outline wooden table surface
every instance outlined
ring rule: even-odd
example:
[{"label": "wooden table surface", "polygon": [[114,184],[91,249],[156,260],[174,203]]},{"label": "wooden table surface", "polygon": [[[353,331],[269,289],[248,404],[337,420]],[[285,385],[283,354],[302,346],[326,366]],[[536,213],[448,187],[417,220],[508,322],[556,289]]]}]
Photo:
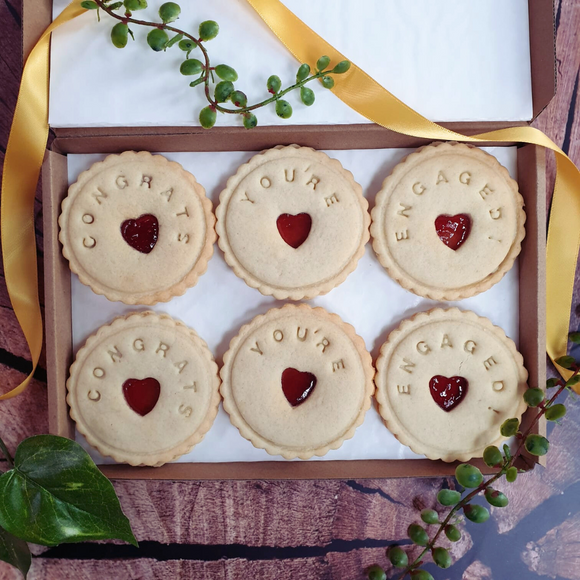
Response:
[{"label": "wooden table surface", "polygon": [[[437,490],[454,482],[443,479],[319,481],[272,482],[266,481],[163,482],[121,481],[114,484],[125,512],[130,519],[142,548],[103,543],[60,546],[44,552],[38,548],[29,576],[31,580],[92,579],[239,579],[361,579],[364,567],[376,562],[386,565],[385,547],[406,538],[405,528],[417,518],[417,509],[433,506]],[[437,580],[522,580],[542,577],[580,579],[580,402],[572,403],[561,427],[553,429],[547,469],[538,468],[509,485],[510,506],[494,512],[491,520],[483,526],[470,525],[452,552],[457,562],[449,571],[431,570]],[[558,96],[535,122],[580,165],[580,113],[579,84],[580,52],[580,0],[556,0]],[[21,6],[19,0],[0,0],[0,156],[3,160],[21,74]],[[0,403],[0,433],[12,451],[27,436],[48,432],[45,363],[43,359],[30,388],[19,397]],[[14,317],[0,272],[0,393],[20,383],[30,368],[30,355]],[[42,202],[39,188],[35,207],[40,277],[42,281]],[[580,321],[580,278],[577,274],[571,328],[578,329]],[[0,580],[16,580],[20,574],[0,562]],[[548,173],[553,174],[553,159]]]}]

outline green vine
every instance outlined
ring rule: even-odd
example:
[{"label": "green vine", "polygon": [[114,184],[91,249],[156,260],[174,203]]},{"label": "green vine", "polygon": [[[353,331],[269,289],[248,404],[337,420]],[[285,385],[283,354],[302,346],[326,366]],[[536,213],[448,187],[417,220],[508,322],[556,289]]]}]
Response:
[{"label": "green vine", "polygon": [[[130,24],[151,28],[147,36],[147,44],[156,52],[165,51],[176,45],[185,53],[185,60],[181,63],[180,71],[183,76],[197,76],[190,83],[190,87],[203,86],[208,105],[199,112],[199,120],[202,127],[209,129],[215,125],[218,113],[242,116],[244,128],[251,129],[259,123],[253,111],[274,103],[277,116],[283,119],[289,119],[293,112],[291,104],[282,97],[291,92],[299,89],[301,102],[308,107],[315,103],[315,92],[304,85],[318,79],[324,88],[332,89],[335,83],[333,75],[346,73],[350,67],[350,62],[345,60],[330,68],[330,58],[322,55],[317,62],[314,74],[308,64],[302,64],[297,71],[295,83],[283,89],[281,79],[274,74],[267,79],[266,87],[270,96],[259,102],[249,105],[246,94],[233,85],[239,79],[235,69],[225,63],[212,67],[205,43],[215,38],[219,32],[219,25],[214,21],[204,21],[199,25],[198,37],[171,25],[181,14],[181,7],[173,2],[165,2],[159,9],[160,22],[151,22],[135,19],[132,13],[147,7],[147,0],[127,0],[114,2],[110,0],[84,0],[80,6],[90,10],[96,10],[100,22],[100,10],[119,21],[111,30],[111,40],[114,46],[120,49],[127,45],[129,36],[135,40]],[[195,50],[199,50],[201,60],[189,56]],[[231,103],[233,107],[224,106],[225,103]],[[220,79],[216,84],[216,76]]]},{"label": "green vine", "polygon": [[[393,566],[403,570],[392,577],[401,580],[409,577],[413,580],[434,580],[433,576],[421,567],[428,552],[437,566],[444,569],[449,568],[453,563],[449,550],[436,544],[443,533],[452,543],[460,540],[461,532],[454,524],[462,518],[460,512],[473,523],[485,523],[490,517],[489,509],[470,502],[482,493],[487,503],[494,507],[503,508],[509,503],[506,495],[494,489],[492,485],[501,478],[505,476],[507,482],[514,482],[518,474],[516,462],[526,450],[530,455],[545,456],[550,448],[548,439],[532,432],[542,417],[557,423],[566,413],[565,405],[555,402],[565,389],[572,392],[572,387],[580,382],[580,362],[569,356],[564,356],[555,361],[561,367],[571,370],[573,374],[566,382],[561,379],[549,378],[545,389],[555,391],[548,399],[544,390],[539,388],[528,388],[523,396],[527,406],[539,409],[532,422],[524,431],[520,432],[520,421],[515,418],[508,419],[500,426],[501,435],[505,437],[516,437],[519,443],[513,455],[508,445],[503,444],[503,454],[497,446],[489,446],[484,450],[483,459],[487,467],[499,469],[497,473],[485,480],[480,470],[471,464],[461,464],[456,468],[455,477],[460,486],[464,488],[463,493],[453,490],[443,489],[438,493],[437,500],[440,505],[451,508],[442,522],[436,510],[424,509],[420,515],[422,522],[428,525],[438,525],[436,532],[430,537],[425,526],[413,522],[408,528],[407,533],[412,543],[423,548],[422,552],[410,562],[407,552],[397,545],[387,549],[387,556]],[[366,572],[368,580],[387,580],[387,574],[381,565],[373,565]],[[580,344],[580,331],[569,334],[570,342]]]}]

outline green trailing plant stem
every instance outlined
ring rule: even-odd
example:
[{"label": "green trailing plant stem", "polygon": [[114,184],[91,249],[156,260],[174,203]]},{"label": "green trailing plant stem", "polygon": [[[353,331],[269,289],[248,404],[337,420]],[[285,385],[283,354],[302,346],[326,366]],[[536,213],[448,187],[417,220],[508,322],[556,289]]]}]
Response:
[{"label": "green trailing plant stem", "polygon": [[[511,454],[508,445],[503,446],[503,455],[497,447],[489,446],[484,453],[484,461],[490,467],[495,467],[500,470],[485,481],[478,468],[469,464],[460,464],[456,470],[456,479],[461,486],[472,490],[463,497],[459,492],[452,490],[441,490],[438,495],[439,505],[452,507],[445,518],[439,523],[438,514],[433,510],[423,510],[420,517],[427,525],[438,525],[437,530],[430,540],[426,529],[415,522],[408,527],[408,534],[412,542],[424,548],[413,561],[409,561],[405,552],[399,546],[391,547],[386,553],[394,567],[404,569],[393,577],[398,580],[434,577],[420,568],[426,555],[430,552],[435,563],[442,568],[448,568],[452,563],[448,550],[436,545],[442,534],[454,543],[461,538],[461,531],[453,525],[462,511],[466,518],[475,523],[483,523],[489,519],[489,511],[484,507],[470,502],[482,493],[488,504],[494,507],[501,508],[508,505],[508,497],[491,486],[505,475],[508,482],[515,481],[518,471],[514,464],[525,450],[534,455],[540,456],[548,453],[549,441],[545,438],[532,432],[543,415],[549,420],[556,421],[565,415],[566,409],[564,404],[554,402],[564,390],[569,390],[580,381],[580,363],[570,356],[565,356],[555,362],[573,371],[573,375],[566,382],[561,379],[547,379],[546,390],[555,389],[555,393],[546,401],[544,390],[531,388],[526,391],[524,399],[530,408],[537,408],[538,412],[529,426],[523,433],[519,431],[520,427],[519,419],[507,419],[501,427],[502,436],[515,436],[519,443],[515,452]],[[380,577],[381,572],[386,579],[386,574],[381,566],[376,565],[367,571],[367,578]],[[580,343],[580,333],[570,333],[570,342]]]},{"label": "green trailing plant stem", "polygon": [[[223,64],[212,66],[205,43],[219,35],[219,25],[213,21],[202,22],[199,28],[199,38],[170,24],[179,18],[181,11],[180,6],[173,2],[164,3],[159,10],[160,22],[151,22],[134,18],[132,12],[147,7],[146,0],[127,0],[112,3],[111,0],[91,0],[83,3],[85,8],[104,12],[119,22],[112,28],[111,41],[118,48],[124,48],[127,44],[129,35],[134,38],[129,24],[150,28],[147,38],[149,46],[156,52],[164,51],[177,44],[186,54],[186,59],[181,65],[180,70],[182,74],[187,76],[199,74],[199,77],[190,83],[191,88],[202,84],[208,105],[201,110],[199,117],[202,127],[209,129],[216,123],[218,113],[242,116],[244,128],[251,129],[259,123],[253,112],[274,102],[278,117],[285,119],[291,118],[293,110],[289,102],[282,98],[290,92],[298,91],[303,104],[310,107],[315,101],[314,91],[304,85],[318,79],[324,88],[333,89],[335,82],[333,75],[345,74],[352,64],[348,61],[341,61],[330,69],[330,58],[324,55],[317,61],[316,70],[312,75],[309,64],[302,64],[298,70],[295,83],[283,89],[279,77],[272,75],[268,80],[266,87],[271,96],[251,105],[247,104],[247,97],[243,92],[236,89],[233,83],[238,80],[238,74],[231,66]],[[189,59],[189,55],[195,48],[201,51],[202,59]],[[215,76],[222,80],[212,89],[215,82]],[[230,100],[235,108],[223,105]],[[169,33],[174,33],[173,39],[169,37]]]}]

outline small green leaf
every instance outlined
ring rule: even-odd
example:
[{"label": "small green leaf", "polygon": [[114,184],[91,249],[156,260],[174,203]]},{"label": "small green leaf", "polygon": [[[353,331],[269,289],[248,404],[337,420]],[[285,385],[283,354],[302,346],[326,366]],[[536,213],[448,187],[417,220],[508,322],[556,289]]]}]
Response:
[{"label": "small green leaf", "polygon": [[505,437],[509,437],[513,436],[518,432],[519,426],[519,420],[516,418],[510,418],[503,422],[500,428],[501,435]]},{"label": "small green leaf", "polygon": [[482,506],[475,504],[468,504],[463,508],[466,518],[475,523],[485,523],[489,519],[490,515],[489,510]]},{"label": "small green leaf", "polygon": [[197,86],[205,81],[205,78],[202,74],[202,76],[195,80],[191,82],[189,86],[192,87],[193,87]]},{"label": "small green leaf", "polygon": [[275,75],[273,75],[268,78],[267,83],[267,87],[268,91],[272,94],[276,94],[280,91],[281,87],[281,81],[279,77]]},{"label": "small green leaf", "polygon": [[95,1],[89,0],[85,0],[81,2],[81,7],[86,9],[89,10],[95,10],[99,8]]},{"label": "small green leaf", "polygon": [[216,110],[211,106],[209,106],[202,109],[200,113],[199,118],[200,123],[203,128],[208,129],[212,128],[215,124],[217,116]]},{"label": "small green leaf", "polygon": [[309,65],[305,63],[299,67],[296,77],[296,81],[299,82],[303,81],[305,79],[309,76],[311,69]]},{"label": "small green leaf", "polygon": [[495,507],[502,508],[508,505],[509,501],[506,495],[498,491],[491,488],[487,488],[484,493],[485,497],[489,504]]},{"label": "small green leaf", "polygon": [[447,549],[441,547],[437,547],[432,550],[432,556],[435,564],[441,568],[446,569],[450,567],[454,563]]},{"label": "small green leaf", "polygon": [[167,48],[169,48],[173,46],[177,43],[180,42],[183,37],[183,34],[180,33],[171,38],[169,42],[167,44]]},{"label": "small green leaf", "polygon": [[258,122],[256,116],[251,113],[248,113],[243,116],[243,124],[246,129],[251,129],[257,126]]},{"label": "small green leaf", "polygon": [[335,74],[343,74],[347,72],[350,68],[351,67],[351,63],[347,60],[343,60],[336,65],[332,71]]},{"label": "small green leaf", "polygon": [[139,1],[140,0],[124,0],[124,5],[127,11],[136,11],[141,9],[141,5]]},{"label": "small green leaf", "polygon": [[215,100],[219,103],[226,102],[229,97],[234,90],[234,86],[232,82],[228,81],[221,81],[215,86],[214,93]]},{"label": "small green leaf", "polygon": [[408,528],[407,533],[412,542],[420,546],[426,546],[429,542],[429,538],[427,533],[423,527],[417,524],[411,524]]},{"label": "small green leaf", "polygon": [[508,444],[503,444],[503,451],[506,459],[508,462],[511,458],[511,452]]},{"label": "small green leaf", "polygon": [[219,31],[219,26],[217,22],[210,20],[201,23],[199,27],[199,35],[201,40],[206,41],[213,39],[218,35]]},{"label": "small green leaf", "polygon": [[503,456],[500,451],[496,446],[489,446],[485,448],[483,455],[483,459],[485,463],[489,467],[496,467],[500,466],[503,462]]},{"label": "small green leaf", "polygon": [[219,78],[223,79],[222,80],[234,82],[238,80],[238,75],[234,68],[224,64],[220,64],[215,67],[215,72]]},{"label": "small green leaf", "polygon": [[116,2],[110,5],[109,4],[109,9],[112,10],[116,10],[122,7],[123,6],[123,2],[121,1],[117,2]]},{"label": "small green leaf", "polygon": [[448,539],[452,542],[456,542],[460,540],[461,538],[461,533],[459,529],[455,526],[450,524],[445,527],[445,534]]},{"label": "small green leaf", "polygon": [[169,37],[166,31],[158,28],[154,28],[148,33],[147,37],[147,41],[149,45],[154,51],[158,52],[163,51],[166,47],[169,41]]},{"label": "small green leaf", "polygon": [[277,116],[283,119],[287,119],[291,117],[293,111],[291,105],[286,100],[281,99],[276,102],[276,112]]},{"label": "small green leaf", "polygon": [[542,389],[538,388],[528,388],[524,393],[524,399],[526,403],[530,407],[536,407],[544,401],[544,393]]},{"label": "small green leaf", "polygon": [[461,495],[458,491],[446,489],[443,489],[438,492],[437,499],[440,504],[447,507],[455,505],[461,500]]},{"label": "small green leaf", "polygon": [[114,46],[118,48],[123,48],[127,45],[128,39],[128,28],[127,24],[119,22],[112,28],[111,35],[111,39]]},{"label": "small green leaf", "polygon": [[545,414],[547,420],[552,421],[557,421],[565,416],[566,412],[566,408],[564,404],[555,404],[548,408]]},{"label": "small green leaf", "polygon": [[546,455],[549,449],[549,441],[545,437],[535,434],[531,434],[526,437],[525,443],[525,447],[528,452],[533,455],[537,456],[541,456]]},{"label": "small green leaf", "polygon": [[323,76],[321,80],[322,85],[327,89],[332,89],[334,86],[335,82],[333,78],[329,76]]},{"label": "small green leaf", "polygon": [[179,48],[185,52],[190,52],[194,49],[195,49],[197,45],[191,40],[189,39],[184,39],[179,42]]},{"label": "small green leaf", "polygon": [[571,369],[575,364],[575,360],[573,357],[569,356],[565,356],[559,357],[559,358],[555,360],[555,363],[562,367],[566,369]]},{"label": "small green leaf", "polygon": [[244,108],[247,104],[247,96],[242,91],[236,90],[231,93],[230,98],[231,102],[237,107]]},{"label": "small green leaf", "polygon": [[555,378],[551,378],[547,380],[546,385],[547,388],[553,388],[557,386],[559,381]]},{"label": "small green leaf", "polygon": [[408,557],[406,552],[398,546],[392,546],[387,551],[387,555],[392,565],[398,568],[404,568],[408,566]]},{"label": "small green leaf", "polygon": [[567,388],[568,387],[571,387],[579,383],[580,381],[580,374],[576,374],[571,377],[570,378],[566,383]]},{"label": "small green leaf", "polygon": [[316,67],[318,71],[322,71],[326,69],[330,62],[330,58],[327,56],[323,56],[318,59],[318,60],[316,64]]},{"label": "small green leaf", "polygon": [[468,464],[461,464],[456,468],[455,475],[459,484],[465,488],[476,488],[483,482],[483,476],[480,470],[475,466]]},{"label": "small green leaf", "polygon": [[569,340],[574,343],[576,344],[580,344],[580,332],[572,332],[570,333],[569,334]]},{"label": "small green leaf", "polygon": [[12,534],[26,541],[51,547],[64,542],[76,542],[105,539],[120,539],[137,546],[129,521],[123,513],[114,489],[109,480],[100,472],[84,449],[75,442],[65,438],[51,435],[38,435],[24,440],[18,447],[15,456],[15,468],[0,476],[0,526]]},{"label": "small green leaf", "polygon": [[387,580],[387,576],[383,568],[377,565],[374,565],[367,569],[367,576],[368,580]]},{"label": "small green leaf", "polygon": [[310,106],[314,104],[315,100],[315,95],[314,91],[309,88],[303,86],[300,90],[300,96],[302,101],[306,106]]},{"label": "small green leaf", "polygon": [[421,511],[421,518],[423,522],[430,525],[439,524],[439,514],[435,510],[429,509],[425,509]]},{"label": "small green leaf", "polygon": [[26,577],[31,564],[31,554],[28,546],[26,542],[14,536],[0,527],[0,561],[3,561],[15,567]]},{"label": "small green leaf", "polygon": [[510,483],[512,483],[516,481],[518,473],[516,468],[512,466],[506,472],[506,481]]},{"label": "small green leaf", "polygon": [[197,59],[188,59],[181,63],[180,70],[180,74],[187,76],[199,74],[204,68],[203,63]]},{"label": "small green leaf", "polygon": [[180,6],[174,2],[165,2],[159,9],[159,15],[161,19],[164,23],[169,23],[173,22],[178,19],[181,12]]}]

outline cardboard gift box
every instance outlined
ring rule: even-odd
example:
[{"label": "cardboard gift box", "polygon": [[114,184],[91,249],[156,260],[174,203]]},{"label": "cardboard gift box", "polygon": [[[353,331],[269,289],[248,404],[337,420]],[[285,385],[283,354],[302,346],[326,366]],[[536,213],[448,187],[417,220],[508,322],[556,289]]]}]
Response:
[{"label": "cardboard gift box", "polygon": [[[66,196],[68,185],[67,154],[114,153],[130,150],[161,152],[257,151],[278,145],[296,143],[318,149],[370,149],[415,148],[427,143],[423,140],[398,134],[372,124],[343,124],[339,125],[292,125],[259,127],[250,131],[236,127],[215,127],[210,132],[197,127],[80,127],[52,128],[53,137],[44,164],[43,175],[46,345],[49,398],[49,427],[51,433],[75,438],[74,425],[68,415],[65,385],[73,355],[71,296],[71,275],[58,239],[58,218],[62,199]],[[545,375],[545,156],[542,149],[529,145],[517,149],[517,169],[520,191],[524,197],[527,215],[526,234],[519,260],[519,347],[530,375],[529,384],[542,385]],[[278,461],[211,463],[172,463],[159,468],[135,468],[123,465],[105,465],[101,467],[108,476],[116,478],[189,479],[242,479],[363,478],[446,475],[453,473],[456,465],[422,459],[282,462]],[[534,118],[547,106],[555,91],[554,24],[552,3],[544,0],[528,0],[532,101]],[[25,54],[51,20],[51,0],[24,0],[24,46]],[[456,131],[472,134],[525,123],[504,121],[445,123]],[[525,459],[529,467],[539,459],[530,457]],[[536,426],[540,433],[545,430],[545,424]],[[488,471],[480,460],[477,465]]]}]

